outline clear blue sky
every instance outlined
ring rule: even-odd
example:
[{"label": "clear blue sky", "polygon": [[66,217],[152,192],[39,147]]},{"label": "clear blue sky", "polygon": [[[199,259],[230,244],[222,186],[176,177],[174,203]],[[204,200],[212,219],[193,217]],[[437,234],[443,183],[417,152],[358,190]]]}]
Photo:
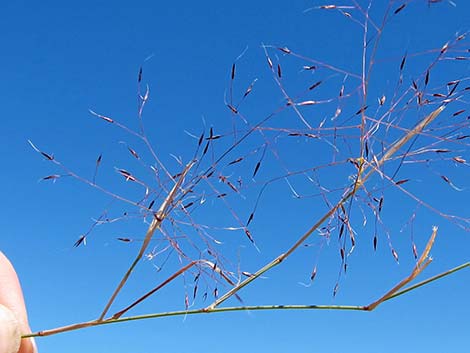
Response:
[{"label": "clear blue sky", "polygon": [[[263,127],[272,129],[254,133],[222,161],[215,175],[226,175],[236,186],[239,175],[245,180],[239,195],[216,180],[198,183],[195,195],[206,195],[207,201],[191,212],[191,220],[208,226],[208,232],[223,243],[210,246],[227,258],[221,261],[229,270],[254,271],[284,251],[327,210],[321,197],[295,197],[283,178],[267,187],[249,227],[259,251],[250,242],[242,231],[223,231],[215,228],[240,226],[226,205],[230,206],[244,224],[253,209],[259,191],[266,181],[284,174],[327,163],[358,155],[358,130],[350,129],[338,141],[325,129],[321,139],[286,136],[293,132],[309,132],[296,113],[287,107],[261,46],[288,47],[301,58],[267,47],[275,72],[280,63],[283,87],[295,101],[332,99],[331,103],[298,107],[316,134],[323,118],[325,127],[356,125],[360,118],[354,113],[364,105],[355,89],[360,84],[363,30],[354,20],[365,21],[360,11],[350,9],[352,20],[335,10],[304,10],[323,4],[316,1],[159,2],[83,1],[76,3],[53,1],[4,1],[0,6],[1,80],[2,206],[0,248],[10,257],[21,277],[33,331],[45,329],[96,318],[140,246],[146,226],[140,217],[96,227],[87,239],[87,246],[72,246],[106,209],[113,218],[125,211],[141,217],[139,211],[69,177],[38,182],[43,176],[65,173],[33,151],[27,139],[83,177],[93,178],[96,157],[103,155],[96,182],[138,202],[143,190],[116,173],[115,167],[131,171],[159,190],[149,170],[133,158],[126,145],[136,150],[147,166],[153,164],[152,156],[136,138],[88,113],[89,108],[137,130],[137,73],[143,64],[143,85],[150,85],[150,99],[144,113],[145,126],[156,152],[172,174],[181,171],[171,153],[187,163],[192,157],[201,131],[224,135],[210,146],[199,172],[235,141],[247,126],[224,105],[230,98],[231,64],[238,58],[233,90],[235,104],[255,78],[257,83],[239,109],[251,125],[281,108]],[[206,352],[211,349],[229,353],[241,351],[300,352],[466,352],[468,347],[469,275],[468,269],[388,303],[373,313],[322,311],[244,312],[157,319],[93,328],[37,339],[40,352]],[[337,226],[328,242],[317,233],[294,256],[239,293],[245,304],[368,304],[406,276],[413,267],[412,241],[422,250],[434,224],[440,226],[431,266],[424,272],[422,279],[468,261],[469,234],[392,187],[376,176],[369,186],[374,197],[384,197],[383,225],[377,225],[378,249],[372,250],[375,222],[364,193],[354,202],[351,216],[357,243],[354,251],[348,258],[348,271],[339,278],[340,289],[335,298],[332,294],[341,266]],[[415,163],[404,163],[394,180],[412,179],[402,186],[442,212],[468,217],[468,166],[451,158],[470,159],[466,138],[456,145],[455,138],[465,135],[468,112],[451,116],[468,105],[469,61],[452,59],[468,55],[469,40],[463,40],[432,68],[427,86],[424,75],[444,44],[470,29],[470,3],[458,0],[429,5],[424,1],[412,1],[388,22],[375,57],[366,112],[372,118],[383,116],[376,99],[386,94],[385,110],[416,82],[432,101],[440,99],[432,93],[447,93],[446,81],[461,79],[462,102],[452,102],[429,133],[450,138],[448,142],[422,137],[411,148],[452,149],[449,153],[426,152],[409,158]],[[168,250],[151,261],[142,261],[113,308],[119,310],[182,266],[173,252],[159,273]],[[315,178],[332,192],[326,194],[331,203],[338,200],[355,168],[351,163],[287,179],[300,196],[318,194]],[[135,314],[184,309],[185,291],[192,298],[194,276],[189,274],[173,283],[128,314]],[[417,108],[410,90],[387,121],[409,127],[435,107],[436,103]],[[187,241],[194,240],[205,258],[211,259],[198,235],[183,223],[175,230],[167,222],[164,229],[193,257],[199,256]],[[379,138],[371,140],[371,151],[380,155],[380,138],[390,142],[401,133],[381,127]],[[374,1],[371,17],[379,26],[387,1]],[[203,279],[192,308],[204,306],[203,297]],[[270,142],[255,179],[252,172],[263,154],[265,141]],[[350,97],[338,102],[338,93],[343,82]],[[330,70],[307,58],[332,65],[344,72]],[[310,286],[309,277],[317,263],[318,276]],[[398,265],[392,257],[390,243],[401,257]],[[229,193],[226,199],[214,197],[215,190]],[[405,53],[407,57],[399,84],[400,64]],[[230,167],[227,163],[243,156],[244,162]],[[175,220],[188,221],[181,211],[175,212]],[[337,119],[331,119],[339,105],[343,111]],[[135,239],[130,243],[119,242],[117,236]],[[302,70],[302,66],[317,65],[319,70]],[[452,132],[452,124],[461,124],[464,129]],[[163,249],[165,243],[153,243],[150,248]],[[310,92],[306,89],[317,81],[323,82]],[[373,26],[370,22],[369,39],[375,40]],[[393,174],[398,162],[392,162],[388,174]],[[393,2],[392,12],[405,2]],[[364,227],[362,210],[369,220]],[[220,283],[219,294],[228,289]],[[407,225],[414,211],[417,217]]]}]

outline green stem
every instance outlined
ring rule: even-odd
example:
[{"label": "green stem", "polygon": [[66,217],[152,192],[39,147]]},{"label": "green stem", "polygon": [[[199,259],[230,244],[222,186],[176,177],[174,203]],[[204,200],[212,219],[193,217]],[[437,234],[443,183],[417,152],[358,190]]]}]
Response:
[{"label": "green stem", "polygon": [[[368,306],[346,305],[258,305],[256,306],[218,307],[209,310],[206,308],[199,309],[174,311],[133,316],[117,318],[115,319],[111,318],[103,320],[95,320],[56,328],[48,330],[40,331],[22,336],[22,338],[33,337],[47,336],[56,334],[95,326],[139,320],[166,317],[226,312],[243,311],[278,310],[337,310],[360,311],[368,311]],[[402,290],[384,300],[387,301],[425,285],[439,279],[447,276],[470,266],[470,261],[454,268],[432,277]]]},{"label": "green stem", "polygon": [[463,264],[444,272],[429,278],[406,288],[397,292],[386,299],[383,301],[386,301],[402,295],[408,292],[418,288],[432,282],[449,275],[453,273],[461,270],[465,268],[470,267],[470,262],[468,262]]},{"label": "green stem", "polygon": [[218,308],[208,311],[204,308],[199,309],[174,311],[124,317],[113,319],[95,320],[61,327],[49,330],[39,331],[34,333],[23,335],[22,338],[47,336],[70,331],[91,327],[124,322],[131,321],[157,318],[189,315],[226,312],[241,311],[275,310],[307,310],[311,309],[322,310],[347,310],[364,311],[364,306],[333,305],[259,305],[257,306],[248,306],[226,307]]}]

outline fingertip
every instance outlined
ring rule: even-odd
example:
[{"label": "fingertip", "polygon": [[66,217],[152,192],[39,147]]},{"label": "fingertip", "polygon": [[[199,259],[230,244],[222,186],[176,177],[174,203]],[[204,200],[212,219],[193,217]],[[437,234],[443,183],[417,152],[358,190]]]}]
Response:
[{"label": "fingertip", "polygon": [[4,306],[0,304],[0,353],[17,353],[20,346],[21,338],[21,333],[20,324],[15,316],[11,310]]},{"label": "fingertip", "polygon": [[36,343],[33,337],[29,337],[31,338],[26,338],[22,339],[19,351],[17,352],[20,353],[38,353]]},{"label": "fingertip", "polygon": [[34,338],[29,338],[21,339],[21,334],[26,334],[31,332],[28,323],[27,315],[21,288],[18,278],[12,264],[4,254],[0,251],[0,353],[37,353],[37,349]]},{"label": "fingertip", "polygon": [[32,343],[33,348],[32,352],[34,353],[38,353],[38,351],[35,339],[34,338],[30,338],[30,339]]},{"label": "fingertip", "polygon": [[0,303],[11,310],[19,321],[21,323],[23,331],[27,328],[28,319],[21,287],[17,274],[13,266],[6,256],[0,251]]}]

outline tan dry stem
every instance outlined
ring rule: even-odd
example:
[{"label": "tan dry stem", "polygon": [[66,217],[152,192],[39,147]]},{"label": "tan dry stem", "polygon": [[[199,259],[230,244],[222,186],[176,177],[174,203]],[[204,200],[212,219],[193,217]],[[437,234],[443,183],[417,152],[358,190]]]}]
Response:
[{"label": "tan dry stem", "polygon": [[371,311],[375,309],[379,305],[393,296],[402,288],[416,278],[432,261],[429,257],[429,253],[434,243],[437,232],[438,227],[433,227],[433,232],[421,256],[411,274],[406,278],[401,281],[389,291],[384,295],[376,301],[372,303],[365,307],[365,310]]}]

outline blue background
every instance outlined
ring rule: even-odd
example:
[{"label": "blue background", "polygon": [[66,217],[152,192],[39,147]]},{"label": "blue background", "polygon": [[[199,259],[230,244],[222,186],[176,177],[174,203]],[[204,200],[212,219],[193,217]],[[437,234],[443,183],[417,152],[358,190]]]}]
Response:
[{"label": "blue background", "polygon": [[[149,84],[151,95],[144,116],[147,132],[159,156],[174,174],[180,170],[170,152],[189,162],[197,144],[185,131],[197,135],[214,125],[216,133],[230,133],[234,118],[223,102],[230,83],[230,68],[235,59],[248,48],[238,62],[233,94],[239,97],[254,78],[259,80],[241,109],[252,124],[286,103],[268,67],[261,44],[290,47],[296,53],[340,67],[352,73],[361,74],[362,28],[336,11],[306,10],[319,3],[307,1],[241,1],[233,2],[182,2],[28,1],[2,2],[0,16],[2,125],[0,131],[3,171],[0,175],[2,204],[0,248],[11,258],[21,278],[33,331],[95,319],[139,248],[140,242],[121,243],[115,237],[142,238],[146,228],[141,218],[100,226],[88,238],[87,245],[75,248],[73,244],[107,208],[113,216],[131,208],[71,178],[37,182],[46,175],[63,173],[29,147],[28,139],[81,176],[92,178],[96,157],[103,152],[99,183],[136,199],[142,190],[122,180],[113,167],[128,169],[144,175],[145,169],[133,160],[122,141],[136,149],[149,164],[152,158],[138,140],[89,114],[89,108],[137,129],[136,82],[138,69],[143,64],[144,82]],[[324,311],[243,312],[157,319],[93,328],[37,339],[40,352],[204,352],[208,351],[389,352],[401,351],[466,352],[468,344],[469,291],[467,270],[381,306],[373,313]],[[413,226],[414,241],[421,250],[435,225],[441,226],[433,254],[434,261],[421,278],[435,274],[468,260],[469,238],[466,232],[393,190],[386,194],[378,251],[372,251],[373,216],[364,228],[360,211],[353,212],[357,241],[347,274],[341,274],[338,296],[331,296],[341,268],[336,232],[322,248],[320,257],[317,235],[286,262],[240,292],[245,304],[368,304],[409,274],[414,264],[409,227],[403,227],[416,209],[417,216]],[[409,56],[404,76],[405,86],[421,75],[443,44],[470,28],[470,6],[466,1],[444,2],[428,6],[426,1],[413,1],[386,25],[371,86],[371,107],[383,92],[390,98],[396,90],[399,63],[406,51]],[[236,272],[238,255],[244,271],[254,271],[285,250],[327,210],[321,198],[295,199],[283,180],[266,189],[250,229],[261,252],[257,252],[242,232],[214,232],[224,244],[220,248]],[[468,167],[442,160],[425,169],[421,164],[404,168],[402,178],[413,177],[410,188],[421,198],[445,212],[468,217]],[[238,173],[253,185],[243,191],[245,199],[233,195],[227,199],[244,222],[251,211],[261,184],[284,171],[268,151],[255,183],[249,178],[261,153],[263,140],[258,133],[225,161],[244,155],[250,156],[239,168],[222,170],[236,180]],[[344,76],[329,71],[307,72],[301,70],[308,60],[294,59],[268,47],[271,59],[282,64],[286,86],[293,92],[300,92],[319,77],[327,82],[315,99],[336,96]],[[303,139],[278,139],[282,157],[292,171],[331,161],[332,149],[325,143]],[[162,260],[142,261],[115,304],[117,310],[160,282],[180,266],[173,256],[162,272],[156,271]],[[174,282],[132,312],[136,314],[183,309],[185,291],[192,295],[192,276]],[[193,214],[201,223],[217,226],[237,226],[224,204],[213,196]],[[430,86],[441,89],[448,80],[469,77],[469,62],[449,62],[432,71]],[[344,188],[354,170],[351,165],[320,172],[322,186]],[[305,129],[293,111],[284,109],[270,126]],[[334,106],[321,107],[308,118],[316,126],[334,113]],[[346,103],[345,114],[353,114],[362,106],[356,95]],[[374,1],[371,15],[380,22],[386,1]],[[392,258],[385,230],[389,232],[394,247],[400,255],[399,266]],[[304,179],[292,181],[303,194],[313,193]],[[447,120],[456,109],[464,109],[468,96],[444,113]],[[443,173],[464,191],[456,192],[439,178]],[[468,158],[468,149],[462,143],[453,154]],[[318,278],[308,287],[310,273],[318,263]],[[358,141],[351,137],[346,143],[356,156]],[[353,17],[364,21],[358,10],[351,10]],[[198,296],[194,308],[209,303],[205,302]],[[357,81],[350,77],[346,86],[351,89]],[[331,194],[331,201],[338,200],[341,192]],[[222,184],[214,182],[215,188],[226,191]],[[230,143],[230,134],[218,146]],[[392,12],[402,2],[392,2]]]}]

